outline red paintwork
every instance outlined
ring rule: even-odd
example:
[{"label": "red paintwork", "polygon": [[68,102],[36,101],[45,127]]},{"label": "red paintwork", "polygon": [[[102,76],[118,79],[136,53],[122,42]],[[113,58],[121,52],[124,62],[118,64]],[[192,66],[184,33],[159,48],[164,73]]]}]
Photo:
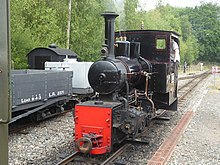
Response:
[{"label": "red paintwork", "polygon": [[[103,154],[107,152],[110,152],[111,148],[111,144],[112,126],[112,110],[111,108],[101,107],[90,106],[76,105],[75,110],[75,142],[79,139],[84,136],[87,136],[92,133],[96,138],[98,140],[93,141],[93,146],[91,152],[90,150],[90,154]],[[98,147],[97,145],[98,142]]]}]

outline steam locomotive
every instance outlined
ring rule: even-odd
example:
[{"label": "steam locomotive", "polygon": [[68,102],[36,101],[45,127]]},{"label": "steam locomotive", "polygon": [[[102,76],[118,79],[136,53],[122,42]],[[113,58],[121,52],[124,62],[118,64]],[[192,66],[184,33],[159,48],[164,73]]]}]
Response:
[{"label": "steam locomotive", "polygon": [[95,97],[91,100],[76,105],[74,118],[75,122],[75,141],[76,147],[81,153],[100,154],[104,154],[111,151],[114,144],[119,143],[128,138],[132,139],[148,125],[152,119],[156,117],[158,109],[172,110],[177,111],[177,67],[172,59],[171,39],[174,39],[179,45],[179,34],[175,32],[169,31],[143,30],[135,30],[114,32],[115,18],[119,15],[111,11],[102,14],[105,20],[105,43],[101,51],[102,55],[102,59],[92,64],[88,73],[88,79],[91,86],[96,93]]}]

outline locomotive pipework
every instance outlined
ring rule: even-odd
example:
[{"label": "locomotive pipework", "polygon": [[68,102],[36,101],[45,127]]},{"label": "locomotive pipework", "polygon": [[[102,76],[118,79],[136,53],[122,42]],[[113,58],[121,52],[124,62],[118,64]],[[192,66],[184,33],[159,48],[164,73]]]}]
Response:
[{"label": "locomotive pipework", "polygon": [[145,95],[148,101],[151,103],[153,112],[155,115],[155,110],[154,101],[153,103],[152,98],[149,98],[148,91],[148,84],[149,80],[149,76],[146,72],[145,77],[146,75],[146,80],[145,91]]}]

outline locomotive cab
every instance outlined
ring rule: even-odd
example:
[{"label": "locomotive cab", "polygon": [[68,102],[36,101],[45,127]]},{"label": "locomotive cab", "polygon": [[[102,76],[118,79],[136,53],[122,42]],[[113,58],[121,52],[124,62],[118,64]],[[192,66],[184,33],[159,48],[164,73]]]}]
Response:
[{"label": "locomotive cab", "polygon": [[172,39],[179,44],[179,34],[175,32],[171,31],[153,30],[131,30],[129,31],[121,31],[115,33],[116,38],[126,38],[126,41],[135,42],[140,42],[140,56],[149,61],[152,65],[152,73],[151,80],[152,84],[151,85],[151,89],[153,92],[153,100],[155,103],[155,109],[177,110],[177,95],[178,69],[175,65],[173,58],[172,43]]}]

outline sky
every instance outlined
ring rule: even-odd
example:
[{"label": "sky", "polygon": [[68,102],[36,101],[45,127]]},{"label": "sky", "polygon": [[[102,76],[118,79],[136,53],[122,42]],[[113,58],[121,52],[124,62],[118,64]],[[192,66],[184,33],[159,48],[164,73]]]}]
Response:
[{"label": "sky", "polygon": [[[210,2],[214,3],[218,3],[220,6],[220,0],[163,0],[162,1],[165,6],[168,2],[168,4],[174,7],[194,7],[200,5],[200,2],[202,1],[206,3]],[[149,10],[155,8],[156,3],[157,5],[158,0],[139,0],[139,2],[145,6],[144,8],[145,10]]]}]

